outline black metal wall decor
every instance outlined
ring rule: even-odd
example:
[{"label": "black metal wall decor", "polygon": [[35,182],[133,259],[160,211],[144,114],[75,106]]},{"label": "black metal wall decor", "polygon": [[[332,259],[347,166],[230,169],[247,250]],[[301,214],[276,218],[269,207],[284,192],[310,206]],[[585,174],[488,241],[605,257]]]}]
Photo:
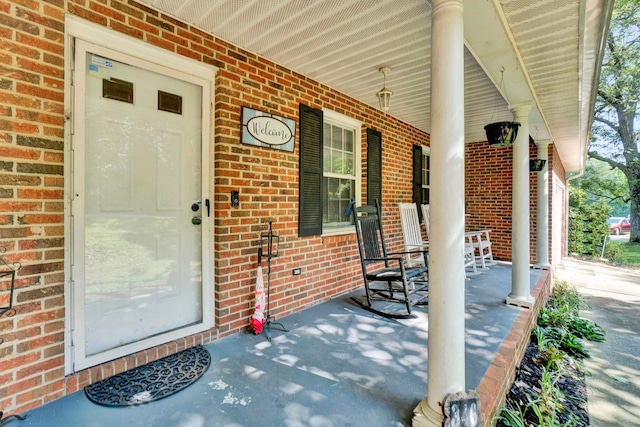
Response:
[{"label": "black metal wall decor", "polygon": [[529,169],[531,172],[535,172],[542,171],[546,163],[546,160],[540,159],[531,159],[529,162]]},{"label": "black metal wall decor", "polygon": [[521,124],[518,122],[497,122],[489,124],[484,127],[489,144],[496,147],[509,147],[515,142],[518,130]]},{"label": "black metal wall decor", "polygon": [[[20,263],[8,263],[6,259],[1,255],[6,252],[5,248],[0,248],[0,305],[0,317],[4,316],[6,312],[8,317],[16,314],[16,311],[13,307],[13,299],[15,288],[15,281],[17,273],[21,266]],[[29,416],[27,415],[14,414],[5,416],[4,412],[0,410],[0,427],[5,425],[13,419],[24,420]],[[0,345],[4,342],[4,338],[0,338]]]},{"label": "black metal wall decor", "polygon": [[[13,309],[13,299],[15,288],[15,281],[17,273],[21,266],[19,263],[9,264],[4,257],[0,256],[0,303],[4,304],[0,308],[0,317],[8,312],[8,316],[11,316],[15,314],[15,309]],[[0,254],[5,254],[5,248],[0,249]],[[2,339],[0,339],[0,344],[2,343]]]},{"label": "black metal wall decor", "polygon": [[275,318],[270,315],[270,287],[271,265],[271,260],[279,256],[279,235],[273,233],[272,224],[270,220],[269,225],[268,234],[261,234],[260,245],[258,252],[258,264],[261,264],[263,257],[267,259],[267,287],[266,316],[263,331],[268,341],[271,341],[271,328],[275,325],[279,326],[276,329],[280,330],[284,332],[289,332],[282,323],[274,322]]},{"label": "black metal wall decor", "polygon": [[21,415],[19,414],[15,414],[9,415],[5,417],[3,411],[0,411],[0,427],[4,426],[10,422],[14,420],[11,419],[14,418],[22,421],[27,419],[28,418],[28,414]]}]

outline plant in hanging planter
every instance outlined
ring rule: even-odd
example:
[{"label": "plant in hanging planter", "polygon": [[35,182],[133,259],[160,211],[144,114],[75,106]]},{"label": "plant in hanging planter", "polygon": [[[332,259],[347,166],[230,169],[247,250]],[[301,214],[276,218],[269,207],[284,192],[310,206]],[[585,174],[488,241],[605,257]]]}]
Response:
[{"label": "plant in hanging planter", "polygon": [[529,161],[530,163],[530,171],[535,172],[542,171],[546,163],[546,160],[540,159],[533,159]]},{"label": "plant in hanging planter", "polygon": [[497,122],[489,124],[484,127],[489,144],[498,147],[510,147],[515,141],[520,123],[516,122]]}]

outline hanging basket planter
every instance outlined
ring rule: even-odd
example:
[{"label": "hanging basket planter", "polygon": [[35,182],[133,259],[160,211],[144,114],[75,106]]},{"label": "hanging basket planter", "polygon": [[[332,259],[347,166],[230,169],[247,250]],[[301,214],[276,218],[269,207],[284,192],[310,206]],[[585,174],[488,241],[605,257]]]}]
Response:
[{"label": "hanging basket planter", "polygon": [[496,147],[510,147],[515,141],[520,123],[516,122],[497,122],[489,124],[484,127],[489,144]]},{"label": "hanging basket planter", "polygon": [[540,159],[533,159],[529,161],[530,167],[529,165],[529,169],[531,172],[535,172],[542,171],[546,163],[546,160]]}]

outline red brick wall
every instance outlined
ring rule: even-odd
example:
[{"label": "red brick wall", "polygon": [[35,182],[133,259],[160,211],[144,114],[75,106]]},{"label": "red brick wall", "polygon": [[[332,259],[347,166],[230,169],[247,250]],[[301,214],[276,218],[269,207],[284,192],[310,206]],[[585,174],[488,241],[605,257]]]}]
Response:
[{"label": "red brick wall", "polygon": [[[362,121],[363,186],[366,182],[366,126],[383,132],[383,215],[385,231],[393,250],[401,248],[400,221],[395,204],[411,201],[412,144],[429,145],[429,136],[373,108],[345,96],[321,84],[132,1],[50,0],[10,1],[0,0],[0,38],[3,73],[0,82],[0,247],[5,247],[7,261],[23,263],[17,284],[15,315],[0,317],[0,410],[10,413],[26,411],[100,379],[200,343],[245,329],[252,312],[259,235],[267,230],[269,220],[274,222],[274,231],[281,236],[280,257],[272,262],[272,311],[278,318],[361,286],[360,269],[354,235],[298,238],[297,234],[298,180],[298,140],[293,153],[260,148],[240,143],[241,106],[246,106],[297,120],[299,103],[336,111]],[[159,346],[64,377],[64,234],[64,13],[72,14],[164,49],[218,67],[214,105],[214,231],[215,329]],[[510,259],[511,219],[511,149],[491,149],[486,142],[467,145],[466,188],[470,228],[491,228],[496,258]],[[532,173],[532,242],[535,236],[535,177]],[[240,207],[229,206],[230,190],[240,191]],[[290,275],[294,267],[302,267],[301,276]]]},{"label": "red brick wall", "polygon": [[64,34],[62,2],[43,4],[35,1],[11,2],[1,1],[0,6],[0,32],[2,75],[0,79],[0,190],[0,247],[6,250],[5,259],[22,264],[16,285],[15,315],[5,314],[0,320],[0,375],[0,409],[10,413],[13,408],[31,408],[64,394],[63,369],[64,345],[64,299],[63,294],[64,272],[64,231],[63,172],[64,142],[63,137],[64,115]]},{"label": "red brick wall", "polygon": [[[466,229],[471,230],[488,229],[492,230],[490,234],[494,259],[511,261],[512,257],[512,183],[512,157],[513,149],[509,147],[492,147],[485,141],[465,145],[465,193],[467,218]],[[530,200],[530,263],[536,263],[536,226],[537,210],[536,206],[537,188],[537,174],[532,172],[530,176],[529,192]],[[531,159],[537,158],[537,148],[531,140],[529,146],[529,155]]]},{"label": "red brick wall", "polygon": [[[0,317],[0,410],[10,413],[26,411],[103,378],[194,345],[245,329],[253,310],[253,293],[259,236],[273,220],[275,232],[281,235],[281,256],[272,262],[272,313],[280,317],[359,287],[361,282],[355,235],[297,238],[298,177],[298,140],[293,154],[240,144],[240,113],[242,105],[298,120],[298,105],[302,102],[317,108],[329,108],[363,122],[363,185],[366,181],[366,126],[383,132],[383,198],[385,229],[393,248],[401,246],[400,221],[394,203],[411,200],[411,145],[428,145],[428,135],[314,81],[132,1],[50,0],[0,1],[0,31],[3,71],[0,83],[0,247],[6,248],[6,259],[22,263],[17,286],[15,315]],[[64,233],[64,13],[71,14],[167,50],[218,67],[214,112],[214,237],[215,329],[163,345],[64,377]],[[240,191],[240,207],[232,208],[229,203],[230,190]],[[290,275],[293,267],[303,267],[301,276]]]},{"label": "red brick wall", "polygon": [[[363,126],[381,130],[383,140],[383,202],[386,226],[389,236],[399,233],[400,221],[394,202],[411,200],[411,146],[428,142],[428,136],[369,107],[302,76],[233,46],[225,45],[225,55],[216,54],[217,58],[224,58],[224,62],[214,61],[222,69],[216,81],[215,125],[216,129],[214,173],[216,183],[215,210],[216,302],[219,332],[224,334],[244,329],[253,310],[253,288],[259,235],[267,230],[269,220],[274,222],[274,231],[280,235],[281,256],[274,260],[272,267],[271,296],[272,308],[281,316],[328,299],[361,285],[360,267],[354,235],[298,238],[298,143],[293,154],[240,144],[241,107],[245,106],[282,115],[297,120],[299,102],[318,108],[328,108],[363,122]],[[240,205],[237,209],[229,206],[230,190],[240,190]],[[363,173],[366,177],[366,132],[362,130]],[[290,270],[302,266],[302,275],[293,277]],[[401,235],[391,239],[391,246],[400,246]],[[363,188],[363,201],[367,197]]]}]

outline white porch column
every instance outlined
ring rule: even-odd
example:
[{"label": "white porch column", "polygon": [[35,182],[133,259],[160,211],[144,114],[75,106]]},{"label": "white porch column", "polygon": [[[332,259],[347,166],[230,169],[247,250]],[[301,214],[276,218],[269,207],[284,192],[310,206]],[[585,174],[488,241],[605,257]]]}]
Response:
[{"label": "white porch column", "polygon": [[451,392],[465,391],[465,343],[464,312],[465,296],[464,251],[464,55],[463,0],[432,0],[431,71],[431,156],[430,231],[428,336],[428,383],[427,396],[414,410],[412,426],[441,426],[443,420],[441,403],[445,395]]},{"label": "white porch column", "polygon": [[549,186],[548,173],[548,152],[549,140],[536,141],[537,149],[537,158],[546,161],[542,170],[537,173],[537,202],[536,206],[537,210],[536,231],[536,262],[534,267],[542,269],[549,269],[550,267],[548,250],[549,244],[548,190]]},{"label": "white porch column", "polygon": [[525,103],[509,107],[514,113],[514,120],[521,123],[513,149],[513,176],[512,199],[512,292],[506,297],[506,303],[529,308],[533,307],[534,300],[530,293],[530,271],[529,267],[530,249],[530,228],[529,223],[530,219],[529,198],[530,194],[529,187],[529,120],[528,116],[531,104]]}]

